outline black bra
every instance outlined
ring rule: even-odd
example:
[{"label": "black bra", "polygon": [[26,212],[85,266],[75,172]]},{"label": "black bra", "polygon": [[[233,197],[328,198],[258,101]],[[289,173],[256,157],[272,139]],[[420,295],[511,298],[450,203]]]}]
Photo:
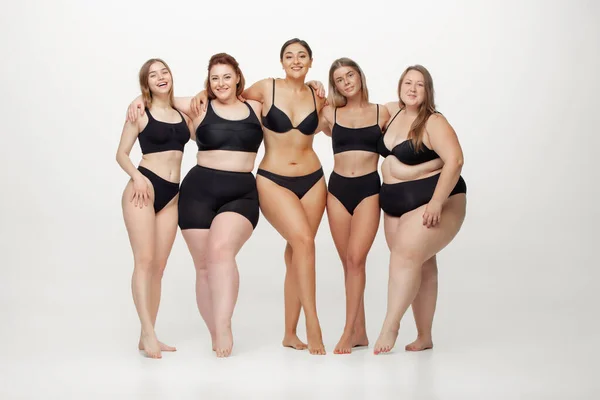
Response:
[{"label": "black bra", "polygon": [[263,132],[259,121],[255,113],[249,104],[244,102],[249,110],[249,115],[245,119],[239,120],[228,120],[218,116],[215,112],[211,101],[209,104],[206,115],[196,130],[196,142],[198,147],[198,151],[217,150],[223,150],[249,152],[257,152],[263,140]]},{"label": "black bra", "polygon": [[377,105],[377,115],[376,124],[367,127],[355,128],[349,128],[337,124],[337,107],[334,111],[334,125],[332,129],[332,144],[334,154],[340,153],[346,151],[359,150],[378,153],[378,142],[382,136],[382,132],[379,123],[379,105]]},{"label": "black bra", "polygon": [[289,117],[285,113],[275,106],[275,79],[273,79],[273,102],[271,107],[266,115],[262,117],[263,126],[272,131],[278,133],[286,133],[293,129],[298,129],[303,135],[313,135],[319,125],[319,120],[314,92],[310,87],[313,100],[316,109],[306,117],[298,126],[294,127]]},{"label": "black bra", "polygon": [[[392,150],[387,149],[384,142],[384,135],[382,135],[378,144],[378,151],[381,156],[386,157],[393,154],[401,163],[408,165],[415,165],[427,162],[439,158],[439,155],[434,150],[430,149],[423,143],[421,151],[416,152],[412,139],[406,139],[392,148]],[[387,131],[396,117],[402,110],[401,108],[388,124],[386,130]]]},{"label": "black bra", "polygon": [[146,154],[173,150],[183,152],[185,144],[190,140],[190,130],[184,118],[179,111],[176,110],[182,118],[181,122],[175,123],[170,123],[156,120],[152,115],[148,108],[144,108],[148,117],[148,122],[145,128],[139,133],[138,138],[142,154]]}]

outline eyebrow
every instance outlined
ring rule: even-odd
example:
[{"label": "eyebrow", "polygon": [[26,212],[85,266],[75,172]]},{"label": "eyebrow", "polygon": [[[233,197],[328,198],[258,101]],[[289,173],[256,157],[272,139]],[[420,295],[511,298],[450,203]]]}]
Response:
[{"label": "eyebrow", "polygon": [[[298,51],[298,54],[304,53],[302,54],[309,54],[305,51],[303,50],[299,50],[301,51]],[[289,54],[293,55],[293,52],[292,51],[288,51],[283,55],[287,55]]]},{"label": "eyebrow", "polygon": [[165,67],[166,68],[163,68],[159,70],[153,70],[149,72],[149,75],[153,73],[157,73],[158,71],[165,72],[163,71],[167,71],[169,70]]}]

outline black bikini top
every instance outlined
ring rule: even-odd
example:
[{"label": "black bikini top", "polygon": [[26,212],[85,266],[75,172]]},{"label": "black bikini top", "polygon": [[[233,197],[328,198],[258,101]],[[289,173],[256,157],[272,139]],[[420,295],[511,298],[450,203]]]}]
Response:
[{"label": "black bikini top", "polygon": [[377,105],[377,115],[376,124],[367,127],[355,128],[349,128],[337,124],[337,107],[334,111],[334,124],[332,130],[332,144],[334,154],[340,153],[346,151],[359,150],[378,153],[378,143],[382,136],[382,132],[379,123],[379,105]]},{"label": "black bikini top", "polygon": [[[435,151],[430,149],[423,143],[420,151],[416,152],[412,139],[407,139],[393,147],[391,151],[385,146],[384,135],[382,135],[378,144],[378,151],[381,156],[386,157],[393,154],[401,163],[408,165],[415,165],[427,162],[439,158],[439,156]],[[391,124],[402,109],[400,109],[387,126],[386,131],[388,130]]]},{"label": "black bikini top", "polygon": [[249,104],[244,102],[249,110],[249,115],[245,119],[239,120],[228,120],[218,116],[215,112],[211,101],[204,118],[196,130],[196,142],[198,147],[198,151],[219,150],[224,150],[248,152],[257,152],[263,139],[263,132],[259,121],[255,113]]},{"label": "black bikini top", "polygon": [[148,122],[145,128],[139,133],[138,138],[142,154],[147,154],[174,150],[183,152],[185,144],[190,140],[190,130],[183,116],[177,111],[181,117],[181,122],[175,123],[170,123],[156,120],[152,115],[147,107],[145,110],[148,117]]},{"label": "black bikini top", "polygon": [[286,133],[293,129],[298,129],[303,135],[313,135],[319,125],[319,120],[314,92],[310,87],[313,100],[316,109],[306,117],[298,126],[294,127],[289,117],[285,113],[275,106],[275,79],[273,79],[273,102],[268,112],[265,116],[262,116],[262,120],[263,126],[272,131],[278,133]]}]

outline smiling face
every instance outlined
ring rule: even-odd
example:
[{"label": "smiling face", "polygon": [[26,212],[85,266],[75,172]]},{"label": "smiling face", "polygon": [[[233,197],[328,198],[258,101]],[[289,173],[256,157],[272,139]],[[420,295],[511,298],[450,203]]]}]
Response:
[{"label": "smiling face", "polygon": [[308,72],[308,70],[312,65],[312,61],[309,50],[300,43],[292,43],[284,48],[281,61],[283,67],[287,76],[298,79],[299,78],[304,78]]},{"label": "smiling face", "polygon": [[333,79],[335,86],[336,90],[346,98],[352,97],[360,93],[362,86],[361,77],[358,71],[351,67],[347,66],[343,66],[336,69],[333,74]]},{"label": "smiling face", "polygon": [[228,100],[236,96],[237,88],[240,78],[236,73],[234,68],[228,64],[215,64],[210,68],[209,75],[209,84],[210,90],[216,98],[222,101]]},{"label": "smiling face", "polygon": [[407,106],[412,107],[419,107],[424,102],[427,95],[426,90],[426,83],[425,78],[422,73],[416,70],[409,70],[401,81],[399,89],[400,100]]},{"label": "smiling face", "polygon": [[167,97],[170,105],[173,105],[173,80],[170,68],[162,59],[154,58],[146,61],[141,68],[139,74],[139,83],[144,103],[146,107],[151,107],[153,96],[163,96]]},{"label": "smiling face", "polygon": [[148,87],[150,91],[153,95],[163,94],[167,94],[171,91],[172,87],[172,79],[171,74],[168,68],[161,62],[154,62],[150,67],[148,71]]}]

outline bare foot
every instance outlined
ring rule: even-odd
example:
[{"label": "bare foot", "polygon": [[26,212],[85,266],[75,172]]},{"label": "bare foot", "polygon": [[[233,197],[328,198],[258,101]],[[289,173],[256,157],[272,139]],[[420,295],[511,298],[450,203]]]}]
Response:
[{"label": "bare foot", "polygon": [[231,328],[226,328],[221,333],[216,335],[216,339],[214,343],[215,352],[218,358],[230,357],[233,345],[233,338]]},{"label": "bare foot", "polygon": [[[175,347],[166,345],[160,341],[158,341],[160,348],[161,351],[170,352],[175,352],[177,349]],[[140,350],[144,350],[144,349],[141,338],[140,339],[138,346],[139,351]]]},{"label": "bare foot", "polygon": [[307,329],[309,333],[307,334],[308,344],[308,348],[311,355],[325,355],[326,353],[322,338],[320,327],[317,326],[317,328],[313,330]]},{"label": "bare foot", "polygon": [[334,354],[350,354],[353,346],[352,345],[353,341],[352,340],[352,335],[353,334],[344,332],[334,350]]},{"label": "bare foot", "polygon": [[366,347],[369,345],[369,341],[366,332],[363,331],[362,333],[354,333],[352,339],[352,347]]},{"label": "bare foot", "polygon": [[300,340],[296,334],[286,334],[281,344],[285,347],[289,347],[298,350],[304,350],[308,348],[308,346]]},{"label": "bare foot", "polygon": [[146,353],[149,358],[159,359],[162,358],[161,352],[160,345],[155,335],[142,334],[141,340],[142,346],[142,350]]},{"label": "bare foot", "polygon": [[386,353],[390,352],[393,348],[398,335],[398,330],[390,331],[386,330],[381,332],[379,337],[376,342],[374,349],[374,354],[377,355],[381,353]]},{"label": "bare foot", "polygon": [[433,347],[432,339],[430,338],[423,338],[417,337],[417,339],[413,342],[405,346],[405,350],[408,351],[422,351],[428,349],[432,349]]}]

